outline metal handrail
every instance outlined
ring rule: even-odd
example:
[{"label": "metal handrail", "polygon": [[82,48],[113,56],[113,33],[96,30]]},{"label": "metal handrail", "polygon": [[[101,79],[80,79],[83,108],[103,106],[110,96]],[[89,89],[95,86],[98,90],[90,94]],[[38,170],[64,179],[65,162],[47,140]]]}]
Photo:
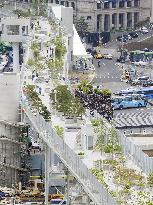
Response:
[{"label": "metal handrail", "polygon": [[22,104],[25,113],[28,118],[42,139],[51,149],[54,149],[54,152],[59,156],[61,160],[69,170],[82,185],[85,191],[96,205],[117,205],[117,203],[115,200],[108,192],[92,173],[90,171],[80,158],[77,155],[64,141],[64,140],[57,135],[52,127],[51,123],[47,123],[39,113],[35,117],[32,112],[29,108],[29,105],[25,103]]}]

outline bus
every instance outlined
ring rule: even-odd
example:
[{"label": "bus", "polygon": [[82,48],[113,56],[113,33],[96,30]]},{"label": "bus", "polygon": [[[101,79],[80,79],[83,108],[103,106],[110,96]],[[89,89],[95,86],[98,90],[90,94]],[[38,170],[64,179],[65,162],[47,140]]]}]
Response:
[{"label": "bus", "polygon": [[114,110],[119,109],[131,108],[135,108],[146,107],[147,105],[147,101],[144,99],[139,95],[130,95],[128,96],[120,96],[112,98],[112,105]]},{"label": "bus", "polygon": [[145,52],[144,51],[136,50],[135,51],[131,51],[130,54],[130,59],[132,62],[139,61],[143,61],[145,58]]},{"label": "bus", "polygon": [[153,52],[151,51],[152,52],[147,52],[139,50],[134,50],[136,51],[131,51],[130,54],[130,60],[133,62],[137,61],[135,62],[142,61],[151,61],[153,58]]},{"label": "bus", "polygon": [[145,52],[145,61],[152,61],[153,57],[153,52]]},{"label": "bus", "polygon": [[115,94],[122,96],[124,95],[128,95],[135,94],[140,95],[145,98],[149,99],[153,99],[153,87],[144,87],[144,88],[143,87],[139,88],[130,88],[123,90],[120,91]]}]

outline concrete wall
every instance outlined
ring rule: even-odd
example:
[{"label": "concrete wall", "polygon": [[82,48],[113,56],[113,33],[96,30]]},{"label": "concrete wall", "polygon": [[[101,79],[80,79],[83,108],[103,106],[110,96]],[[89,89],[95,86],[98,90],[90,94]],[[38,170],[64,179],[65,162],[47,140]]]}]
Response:
[{"label": "concrete wall", "polygon": [[73,8],[71,7],[67,7],[56,5],[52,5],[52,10],[54,14],[55,18],[57,18],[59,21],[60,26],[63,28],[64,32],[63,34],[65,43],[67,50],[67,52],[65,56],[64,69],[64,75],[67,79],[68,71],[68,69],[71,69],[73,64],[73,60],[71,56],[72,56],[73,48]]},{"label": "concrete wall", "polygon": [[73,35],[73,9],[70,7],[61,7],[61,26],[65,28],[64,29],[68,32],[66,33]]},{"label": "concrete wall", "polygon": [[19,120],[19,109],[20,91],[20,76],[19,74],[11,73],[4,73],[0,74],[0,120],[4,120],[12,122],[18,122]]},{"label": "concrete wall", "polygon": [[[28,18],[22,18],[6,17],[8,18],[3,18],[1,19],[2,29],[3,27],[2,32],[1,39],[5,41],[12,42],[23,42],[23,41],[25,42],[28,38],[29,33],[30,29],[30,19]],[[8,33],[7,26],[11,26],[9,25],[14,26],[19,26],[19,33],[18,35],[10,34],[8,36]],[[27,27],[27,33],[25,34],[23,33],[22,28],[23,26]],[[12,29],[11,30],[12,32]]]},{"label": "concrete wall", "polygon": [[[64,72],[68,73],[68,68],[72,68],[72,57],[71,57],[73,50],[73,10],[70,6],[70,8],[66,7],[61,7],[61,26],[63,27],[67,34],[66,33],[67,37],[67,58],[66,56],[67,66],[66,64],[65,69],[66,71]],[[67,73],[65,77],[69,76],[68,75]]]}]

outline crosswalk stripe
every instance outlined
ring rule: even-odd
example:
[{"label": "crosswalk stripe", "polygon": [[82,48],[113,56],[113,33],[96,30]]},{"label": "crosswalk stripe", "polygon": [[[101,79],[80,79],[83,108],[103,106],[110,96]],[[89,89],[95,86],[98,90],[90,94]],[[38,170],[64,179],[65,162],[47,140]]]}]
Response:
[{"label": "crosswalk stripe", "polygon": [[117,113],[114,117],[114,122],[116,127],[134,126],[136,127],[139,126],[145,126],[149,125],[147,126],[153,125],[153,114],[151,113],[137,112],[139,113]]}]

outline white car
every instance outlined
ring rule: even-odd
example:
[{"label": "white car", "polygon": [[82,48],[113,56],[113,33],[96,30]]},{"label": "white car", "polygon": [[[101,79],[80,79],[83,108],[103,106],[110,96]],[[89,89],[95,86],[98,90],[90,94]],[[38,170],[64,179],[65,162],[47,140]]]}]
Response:
[{"label": "white car", "polygon": [[139,61],[136,61],[132,63],[134,64],[132,65],[139,66]]},{"label": "white car", "polygon": [[149,31],[146,27],[142,27],[140,30],[141,33],[143,34],[147,34]]},{"label": "white car", "polygon": [[146,66],[147,64],[147,62],[143,61],[139,61],[139,65],[142,66]]},{"label": "white car", "polygon": [[114,57],[110,54],[103,54],[103,57],[106,59],[112,59]]},{"label": "white car", "polygon": [[137,61],[139,62],[135,61],[137,62],[133,62],[133,65],[138,66],[146,66],[147,64],[147,62],[143,61]]}]

